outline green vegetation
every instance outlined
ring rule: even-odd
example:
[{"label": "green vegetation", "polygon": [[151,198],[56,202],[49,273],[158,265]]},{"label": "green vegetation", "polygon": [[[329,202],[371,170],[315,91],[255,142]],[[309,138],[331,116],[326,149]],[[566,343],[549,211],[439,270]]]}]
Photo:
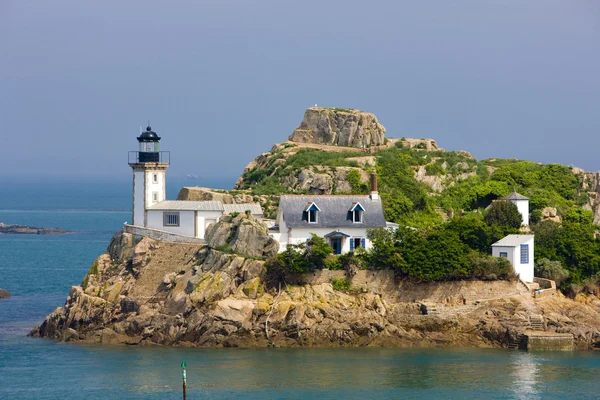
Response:
[{"label": "green vegetation", "polygon": [[[282,252],[266,261],[266,268],[273,279],[280,280],[289,274],[300,274],[312,271],[316,268],[326,268],[332,264],[331,257],[333,250],[322,237],[312,234],[310,239],[307,242],[293,245],[288,245],[286,251]],[[340,261],[335,261],[335,265]]]},{"label": "green vegetation", "polygon": [[459,217],[449,223],[427,231],[423,231],[412,228],[401,228],[396,231],[380,228],[368,231],[368,235],[374,246],[364,257],[373,268],[394,269],[399,277],[420,281],[431,281],[465,279],[514,279],[514,271],[507,260],[489,256],[488,252],[492,243],[501,232],[497,228],[487,225],[479,218],[468,217],[464,218]]},{"label": "green vegetation", "polygon": [[[506,202],[493,202],[515,190],[530,199],[530,224],[536,236],[535,256],[537,260],[547,259],[536,266],[540,276],[554,276],[566,288],[582,288],[586,285],[600,285],[600,242],[594,235],[600,228],[593,224],[593,214],[581,208],[590,201],[580,177],[570,167],[554,164],[543,164],[512,159],[493,159],[478,161],[465,152],[426,151],[425,143],[412,149],[397,141],[394,146],[374,152],[379,189],[386,219],[409,229],[402,229],[395,235],[371,232],[375,247],[369,252],[340,257],[318,255],[320,261],[308,266],[305,254],[309,247],[292,247],[285,260],[286,268],[299,272],[317,267],[330,269],[347,268],[351,265],[361,268],[392,268],[401,276],[417,280],[510,278],[510,273],[502,263],[487,257],[491,252],[491,244],[509,233],[517,233],[522,220],[513,204]],[[319,173],[322,168],[354,167],[346,176],[353,194],[368,194],[368,183],[361,181],[361,171],[373,167],[362,167],[348,158],[364,156],[363,152],[328,152],[315,149],[301,149],[295,153],[271,153],[262,167],[244,172],[245,189],[251,189],[253,195],[290,193],[295,189],[289,187],[289,177],[296,177],[304,168]],[[542,221],[542,209],[554,206],[563,223]],[[435,182],[437,189],[433,191],[431,182]]]},{"label": "green vegetation", "polygon": [[535,276],[539,277],[553,280],[559,285],[567,278],[570,276],[569,271],[565,269],[559,261],[552,261],[546,258],[542,258],[536,261],[535,270]]},{"label": "green vegetation", "polygon": [[350,281],[346,278],[333,278],[332,281],[332,286],[334,290],[343,291],[347,291],[351,290],[351,285]]},{"label": "green vegetation", "polygon": [[355,169],[348,171],[346,178],[350,185],[352,189],[352,194],[369,194],[369,187],[367,183],[361,182],[361,173]]}]

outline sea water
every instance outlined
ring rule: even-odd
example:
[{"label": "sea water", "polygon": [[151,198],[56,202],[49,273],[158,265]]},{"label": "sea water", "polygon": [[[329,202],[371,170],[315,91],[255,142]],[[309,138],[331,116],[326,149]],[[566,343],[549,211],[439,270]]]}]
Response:
[{"label": "sea water", "polygon": [[[0,399],[182,399],[181,361],[187,362],[188,399],[386,399],[390,398],[413,399],[425,398],[440,399],[591,399],[600,397],[600,354],[595,352],[531,353],[493,349],[386,349],[372,348],[350,349],[196,349],[72,344],[26,337],[27,333],[55,308],[63,305],[71,286],[79,284],[97,256],[104,252],[112,235],[130,218],[131,187],[128,181],[96,183],[69,181],[65,182],[0,182],[0,222],[69,229],[75,233],[55,236],[33,235],[0,235],[0,287],[11,291],[13,298],[0,301]],[[178,187],[168,187],[168,198],[175,198]]]}]

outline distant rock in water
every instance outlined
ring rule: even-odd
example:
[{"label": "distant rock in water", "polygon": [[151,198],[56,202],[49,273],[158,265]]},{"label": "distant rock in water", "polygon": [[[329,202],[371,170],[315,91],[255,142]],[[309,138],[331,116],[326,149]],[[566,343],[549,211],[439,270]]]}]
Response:
[{"label": "distant rock in water", "polygon": [[375,114],[349,109],[313,107],[306,110],[302,123],[295,130],[288,139],[293,142],[344,146],[361,148],[385,144],[385,127],[378,122]]},{"label": "distant rock in water", "polygon": [[41,228],[29,226],[12,224],[10,225],[4,224],[0,222],[0,234],[66,234],[71,232],[63,229],[57,228]]},{"label": "distant rock in water", "polygon": [[0,289],[0,299],[10,298],[11,296],[11,295],[8,291],[4,289]]}]

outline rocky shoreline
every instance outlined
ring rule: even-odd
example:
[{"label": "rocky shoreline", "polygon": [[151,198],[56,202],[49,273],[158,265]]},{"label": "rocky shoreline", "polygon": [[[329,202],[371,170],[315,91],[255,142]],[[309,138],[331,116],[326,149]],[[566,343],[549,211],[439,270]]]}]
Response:
[{"label": "rocky shoreline", "polygon": [[333,347],[348,346],[423,347],[441,346],[509,348],[517,343],[521,335],[532,329],[532,315],[539,316],[538,328],[548,333],[572,334],[576,348],[591,349],[600,346],[600,300],[593,296],[570,300],[557,293],[537,299],[519,282],[455,282],[420,284],[389,282],[346,292],[333,289],[331,283],[313,280],[303,284],[283,284],[281,288],[266,284],[264,257],[273,254],[277,248],[264,226],[250,216],[224,217],[207,232],[208,245],[180,244],[153,241],[147,238],[137,241],[128,233],[118,233],[113,238],[107,252],[96,260],[80,286],[73,286],[64,306],[58,308],[31,332],[31,336],[51,338],[65,341],[146,345],[170,345],[194,347]]},{"label": "rocky shoreline", "polygon": [[72,233],[70,231],[58,228],[41,228],[23,225],[11,224],[4,224],[0,222],[0,234],[41,234],[48,235],[65,234]]}]

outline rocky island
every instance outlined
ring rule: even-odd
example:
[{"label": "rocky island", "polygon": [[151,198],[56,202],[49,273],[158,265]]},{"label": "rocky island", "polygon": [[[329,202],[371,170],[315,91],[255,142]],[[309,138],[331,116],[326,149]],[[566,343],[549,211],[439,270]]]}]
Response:
[{"label": "rocky island", "polygon": [[23,225],[11,224],[5,224],[0,222],[0,234],[42,234],[46,235],[65,234],[72,232],[63,229],[57,228],[41,228]]},{"label": "rocky island", "polygon": [[11,296],[9,292],[7,290],[3,289],[0,288],[0,299],[4,299],[12,297]]},{"label": "rocky island", "polygon": [[[147,344],[209,347],[324,346],[449,346],[504,347],[519,346],[523,335],[532,330],[563,334],[573,337],[577,348],[593,349],[600,343],[600,300],[591,295],[573,302],[554,290],[539,298],[534,298],[529,290],[517,281],[482,282],[478,281],[417,283],[397,281],[392,274],[380,271],[363,271],[351,277],[346,271],[316,271],[280,287],[270,283],[264,259],[276,251],[276,244],[268,235],[266,227],[251,216],[242,214],[235,217],[225,217],[209,229],[206,245],[159,242],[143,238],[137,242],[131,234],[119,233],[114,236],[107,251],[96,260],[81,285],[72,287],[65,306],[55,310],[31,335],[61,340],[98,343]],[[332,275],[348,276],[354,288],[346,290],[335,289],[331,282]],[[227,240],[232,251],[223,251]],[[541,325],[538,319],[543,314]]]},{"label": "rocky island", "polygon": [[[347,265],[332,261],[333,269],[311,268],[297,273],[275,274],[270,264],[280,248],[264,222],[250,214],[231,214],[208,226],[204,243],[171,243],[120,231],[113,237],[106,253],[96,259],[81,285],[72,287],[64,307],[58,308],[31,332],[32,336],[79,342],[208,347],[394,346],[399,347],[430,346],[578,349],[600,349],[600,243],[597,239],[600,220],[599,174],[554,164],[545,165],[528,161],[491,159],[478,161],[466,151],[444,151],[431,139],[385,138],[385,129],[373,114],[350,109],[308,108],[301,123],[288,139],[252,161],[238,180],[234,191],[215,191],[204,188],[182,188],[177,200],[217,200],[225,204],[259,202],[268,218],[277,215],[280,194],[369,194],[369,176],[376,175],[386,219],[406,228],[415,250],[411,254],[408,241],[392,240],[377,255],[361,252]],[[496,274],[498,262],[489,257],[492,243],[508,233],[519,233],[521,228],[536,235],[536,276],[543,276],[534,284],[525,284],[513,276]],[[531,227],[504,226],[484,217],[485,207],[516,189],[531,198]],[[370,255],[369,262],[352,264]]]}]

